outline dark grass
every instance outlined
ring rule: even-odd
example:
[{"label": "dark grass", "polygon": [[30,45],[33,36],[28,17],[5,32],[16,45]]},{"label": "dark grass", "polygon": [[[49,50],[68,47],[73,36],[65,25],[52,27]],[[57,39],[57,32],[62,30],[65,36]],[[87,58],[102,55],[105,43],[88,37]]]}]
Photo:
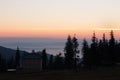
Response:
[{"label": "dark grass", "polygon": [[72,70],[64,70],[48,71],[44,71],[37,73],[18,73],[14,72],[0,73],[0,80],[120,80],[120,68],[118,67],[114,67],[116,68],[108,68],[94,69],[90,70],[84,69],[76,71]]}]

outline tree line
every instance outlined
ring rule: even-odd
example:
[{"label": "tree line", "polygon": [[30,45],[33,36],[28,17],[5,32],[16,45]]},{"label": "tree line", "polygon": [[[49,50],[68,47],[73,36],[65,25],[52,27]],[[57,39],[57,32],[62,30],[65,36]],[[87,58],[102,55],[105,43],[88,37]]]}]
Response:
[{"label": "tree line", "polygon": [[[118,65],[120,62],[120,42],[116,40],[114,36],[114,32],[112,30],[110,33],[110,39],[107,39],[105,34],[104,33],[102,39],[99,39],[97,38],[95,33],[93,33],[93,35],[91,39],[91,43],[89,44],[86,39],[84,39],[82,45],[82,49],[81,51],[83,56],[82,61],[81,63],[77,63],[79,59],[78,53],[79,54],[80,54],[79,45],[78,39],[74,36],[73,38],[69,35],[66,42],[64,50],[64,57],[61,56],[61,53],[60,53],[56,56],[54,61],[52,55],[51,57],[48,64],[48,68],[59,69],[75,69],[83,67],[84,68],[88,68],[92,69],[90,68],[105,67],[109,67]],[[44,60],[43,61],[44,63]]]},{"label": "tree line", "polygon": [[77,60],[78,56],[77,56],[79,53],[80,52],[78,48],[79,46],[78,39],[74,36],[73,38],[69,35],[67,39],[67,41],[65,45],[64,52],[64,56],[63,58],[62,53],[60,53],[55,56],[51,55],[49,59],[49,61],[46,55],[47,54],[45,48],[42,52],[42,58],[43,62],[42,60],[43,69],[55,69],[53,70],[58,69],[72,69],[77,67]]},{"label": "tree line", "polygon": [[[42,66],[43,70],[48,70],[65,69],[74,69],[83,68],[87,68],[92,69],[90,68],[105,67],[109,67],[118,65],[120,62],[120,43],[119,41],[115,39],[113,30],[112,32],[111,30],[110,35],[110,39],[107,39],[105,34],[104,33],[102,39],[99,39],[97,38],[95,33],[93,33],[93,35],[91,39],[91,43],[87,43],[89,42],[85,39],[84,39],[82,44],[82,48],[81,53],[82,51],[83,58],[81,59],[79,57],[80,52],[78,39],[77,39],[75,35],[72,37],[69,35],[65,44],[64,51],[64,53],[60,53],[55,56],[51,55],[48,58],[48,55],[46,51],[46,49],[43,49],[41,53],[42,62]],[[13,57],[7,62],[5,59],[4,60],[0,54],[0,66],[1,72],[3,69],[3,71],[7,68],[15,68],[17,69],[20,64],[20,53],[19,48],[17,48],[16,52],[15,61]],[[78,63],[79,61],[79,59],[83,61],[79,63]],[[64,54],[64,56],[61,55]]]},{"label": "tree line", "polygon": [[83,45],[83,49],[82,47],[83,57],[84,55],[83,60],[84,67],[92,68],[93,67],[108,66],[114,66],[118,64],[119,62],[120,64],[120,42],[115,39],[113,31],[111,31],[110,34],[110,39],[106,39],[106,37],[104,33],[102,39],[98,40],[98,39],[95,34],[94,32],[92,38],[92,42],[89,46],[88,43],[84,38]]}]

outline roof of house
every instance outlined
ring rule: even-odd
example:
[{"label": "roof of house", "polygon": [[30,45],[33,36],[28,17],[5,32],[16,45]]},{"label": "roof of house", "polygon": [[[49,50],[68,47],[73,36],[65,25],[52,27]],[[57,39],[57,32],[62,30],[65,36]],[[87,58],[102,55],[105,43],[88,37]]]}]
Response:
[{"label": "roof of house", "polygon": [[38,53],[27,53],[23,54],[23,59],[41,59],[41,55]]}]

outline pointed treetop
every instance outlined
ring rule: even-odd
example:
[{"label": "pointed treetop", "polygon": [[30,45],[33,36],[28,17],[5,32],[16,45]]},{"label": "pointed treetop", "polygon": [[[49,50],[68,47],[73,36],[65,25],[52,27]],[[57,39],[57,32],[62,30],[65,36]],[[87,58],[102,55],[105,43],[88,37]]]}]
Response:
[{"label": "pointed treetop", "polygon": [[74,34],[74,37],[76,37],[76,34]]},{"label": "pointed treetop", "polygon": [[73,41],[77,41],[76,34],[74,34]]},{"label": "pointed treetop", "polygon": [[17,50],[19,50],[19,47],[17,45]]},{"label": "pointed treetop", "polygon": [[105,33],[103,33],[103,37],[105,37]]},{"label": "pointed treetop", "polygon": [[96,35],[94,30],[93,35],[94,38]]},{"label": "pointed treetop", "polygon": [[106,39],[105,33],[103,33],[103,41],[107,40]]},{"label": "pointed treetop", "polygon": [[96,40],[96,36],[94,31],[93,33],[92,42],[95,42]]},{"label": "pointed treetop", "polygon": [[32,53],[35,53],[35,50],[33,48]]},{"label": "pointed treetop", "polygon": [[112,36],[114,33],[112,29],[110,33]]},{"label": "pointed treetop", "polygon": [[114,38],[114,33],[112,29],[110,33],[111,38],[115,39]]}]

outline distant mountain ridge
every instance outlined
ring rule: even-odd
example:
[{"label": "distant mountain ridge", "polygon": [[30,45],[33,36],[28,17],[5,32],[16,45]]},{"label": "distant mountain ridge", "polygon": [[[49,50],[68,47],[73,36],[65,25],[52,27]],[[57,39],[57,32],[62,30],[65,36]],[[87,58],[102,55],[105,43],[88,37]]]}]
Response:
[{"label": "distant mountain ridge", "polygon": [[[13,57],[15,60],[15,58],[17,47],[16,50],[9,48],[5,48],[7,47],[0,46],[0,53],[3,59],[9,60],[10,59]],[[23,54],[32,54],[30,53],[25,51],[21,51],[20,49],[20,56],[22,57]],[[51,54],[48,54],[47,52],[48,61],[50,58]],[[82,60],[83,59],[79,59],[78,63],[80,63]],[[37,52],[34,53],[36,54],[38,53],[41,54],[41,51]],[[53,55],[53,59],[55,59],[56,56]],[[64,57],[63,56],[63,58],[64,58]]]},{"label": "distant mountain ridge", "polygon": [[[11,57],[15,58],[16,52],[16,50],[9,48],[5,48],[7,47],[0,46],[0,53],[3,59],[7,59],[7,60],[11,59]],[[26,53],[31,54],[31,53],[25,51],[21,51],[20,49],[20,56],[22,57],[23,54],[28,54]],[[35,55],[37,53],[41,54],[40,50],[39,52],[35,52]],[[47,53],[48,59],[51,55]],[[16,47],[16,49],[17,49],[17,48]]]},{"label": "distant mountain ridge", "polygon": [[[16,52],[16,50],[9,48],[5,48],[7,47],[0,46],[0,53],[3,59],[7,59],[8,61],[11,57],[15,58]],[[21,55],[26,52],[24,51],[20,51],[20,55]]]}]

